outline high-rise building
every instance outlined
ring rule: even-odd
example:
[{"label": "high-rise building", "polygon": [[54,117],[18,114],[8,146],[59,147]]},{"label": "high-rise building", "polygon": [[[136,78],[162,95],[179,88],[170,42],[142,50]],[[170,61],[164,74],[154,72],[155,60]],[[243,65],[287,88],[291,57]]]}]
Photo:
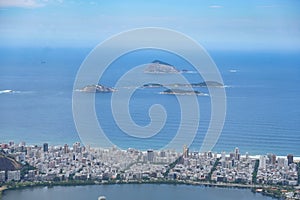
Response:
[{"label": "high-rise building", "polygon": [[48,143],[44,143],[43,146],[43,152],[48,152]]},{"label": "high-rise building", "polygon": [[20,175],[20,171],[19,170],[17,171],[7,171],[7,182],[14,181],[19,181],[21,176]]},{"label": "high-rise building", "polygon": [[266,169],[266,157],[263,155],[261,155],[259,159],[259,169]]},{"label": "high-rise building", "polygon": [[236,147],[234,152],[235,156],[234,154],[235,160],[240,160],[240,154],[239,149],[240,148]]},{"label": "high-rise building", "polygon": [[213,156],[211,151],[210,150],[207,154],[207,156],[208,158],[212,158]]},{"label": "high-rise building", "polygon": [[235,153],[231,152],[230,152],[229,156],[230,160],[234,159],[235,157]]},{"label": "high-rise building", "polygon": [[221,154],[221,160],[224,161],[226,160],[226,152],[224,150]]},{"label": "high-rise building", "polygon": [[278,166],[280,167],[284,167],[285,159],[286,158],[281,158],[279,157],[277,161],[278,161]]},{"label": "high-rise building", "polygon": [[154,161],[154,151],[152,150],[148,150],[147,153],[147,161],[152,162]]},{"label": "high-rise building", "polygon": [[277,155],[273,154],[272,153],[270,163],[271,165],[275,165],[276,163],[276,156]]},{"label": "high-rise building", "polygon": [[32,155],[32,148],[30,147],[26,147],[26,156],[27,154],[30,158]]},{"label": "high-rise building", "polygon": [[188,158],[189,156],[189,149],[185,144],[183,147],[183,156],[184,158]]},{"label": "high-rise building", "polygon": [[271,153],[270,153],[268,154],[267,155],[267,164],[274,165],[276,164],[276,155]]},{"label": "high-rise building", "polygon": [[5,181],[5,177],[6,179],[5,175],[5,171],[0,171],[0,183],[6,182]]},{"label": "high-rise building", "polygon": [[78,142],[77,142],[73,144],[73,151],[77,153],[80,153],[81,151],[80,143]]},{"label": "high-rise building", "polygon": [[14,141],[10,141],[9,144],[10,147],[13,147],[14,145]]},{"label": "high-rise building", "polygon": [[268,153],[267,156],[267,164],[271,164],[271,161],[272,157],[271,159],[272,155],[273,154]]},{"label": "high-rise building", "polygon": [[160,151],[160,157],[166,157],[166,152],[164,151]]},{"label": "high-rise building", "polygon": [[65,154],[69,153],[69,149],[67,144],[65,144],[64,147],[64,154]]},{"label": "high-rise building", "polygon": [[291,154],[289,154],[287,155],[288,165],[292,163],[293,163],[293,155]]}]

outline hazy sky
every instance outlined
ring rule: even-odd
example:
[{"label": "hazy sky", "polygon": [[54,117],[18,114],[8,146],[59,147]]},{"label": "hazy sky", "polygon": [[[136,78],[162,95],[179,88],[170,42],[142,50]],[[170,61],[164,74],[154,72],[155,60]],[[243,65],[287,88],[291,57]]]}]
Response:
[{"label": "hazy sky", "polygon": [[291,49],[300,48],[300,0],[291,1],[287,0],[278,1],[262,0],[240,1],[235,0],[183,1],[170,0],[166,1],[150,0],[146,1],[136,0],[129,1],[99,0],[27,0],[0,0],[0,46],[50,46],[54,47],[69,46],[79,47],[83,46],[92,47],[112,35],[132,28],[153,27],[161,27],[173,29],[188,35],[196,40],[206,48],[225,48],[255,49],[276,48]]}]

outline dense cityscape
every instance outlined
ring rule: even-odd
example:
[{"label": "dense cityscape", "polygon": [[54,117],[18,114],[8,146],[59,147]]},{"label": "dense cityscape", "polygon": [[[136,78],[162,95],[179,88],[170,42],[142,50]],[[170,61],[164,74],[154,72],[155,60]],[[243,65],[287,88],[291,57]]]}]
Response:
[{"label": "dense cityscape", "polygon": [[256,192],[263,192],[267,194],[278,195],[287,199],[300,199],[299,180],[299,160],[294,160],[294,156],[290,154],[285,157],[279,156],[272,154],[257,156],[250,156],[247,152],[244,156],[240,154],[240,150],[236,147],[231,153],[221,152],[220,154],[211,152],[190,152],[188,147],[184,146],[182,154],[172,150],[164,150],[156,151],[152,150],[142,151],[130,148],[126,150],[121,150],[115,147],[107,149],[97,149],[83,146],[78,142],[74,143],[71,148],[66,144],[63,146],[49,146],[46,142],[42,146],[34,145],[26,145],[24,141],[16,145],[13,141],[6,144],[1,144],[1,157],[15,161],[13,169],[5,160],[0,163],[0,183],[5,186],[12,187],[17,184],[36,183],[90,183],[97,184],[120,183],[178,183],[223,186],[246,187],[252,188]]}]

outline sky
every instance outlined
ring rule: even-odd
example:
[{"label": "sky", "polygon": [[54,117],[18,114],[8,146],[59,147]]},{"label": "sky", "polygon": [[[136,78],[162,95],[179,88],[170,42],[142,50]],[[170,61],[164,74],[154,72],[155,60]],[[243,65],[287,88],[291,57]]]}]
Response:
[{"label": "sky", "polygon": [[283,0],[279,1],[263,0],[240,1],[234,0],[209,0],[205,1],[197,0],[176,1],[172,0],[166,1],[150,0],[129,0],[125,1],[107,0],[0,0],[0,46],[16,47],[21,46],[29,47],[33,46],[50,47],[93,47],[111,36],[130,29],[148,27],[159,27],[171,29],[181,32],[191,37],[205,47],[211,49],[300,49],[300,1],[294,0]]}]

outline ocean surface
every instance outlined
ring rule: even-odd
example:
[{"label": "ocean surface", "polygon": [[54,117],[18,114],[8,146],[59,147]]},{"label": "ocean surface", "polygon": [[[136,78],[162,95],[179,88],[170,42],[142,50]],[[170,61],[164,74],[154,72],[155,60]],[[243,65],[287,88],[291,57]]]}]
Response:
[{"label": "ocean surface", "polygon": [[[272,52],[256,51],[207,51],[218,67],[226,86],[227,104],[227,113],[224,128],[220,137],[213,150],[218,152],[225,151],[232,151],[235,147],[239,147],[242,153],[248,152],[254,154],[274,153],[278,155],[285,155],[289,153],[300,156],[300,63],[300,52],[293,51],[289,52],[277,51]],[[92,49],[42,48],[0,48],[0,142],[7,142],[12,141],[19,142],[24,141],[28,144],[40,144],[47,142],[52,145],[72,144],[80,139],[74,124],[72,112],[72,100],[73,84],[78,70],[81,64]],[[146,139],[133,137],[126,134],[119,129],[114,120],[111,110],[111,94],[96,94],[95,101],[98,120],[107,137],[116,145],[125,149],[129,147],[141,149],[157,149],[161,148],[174,138],[181,119],[179,105],[175,96],[158,94],[162,88],[151,88],[143,89],[139,88],[134,93],[129,102],[131,116],[135,123],[141,126],[146,126],[150,121],[148,110],[154,104],[160,104],[165,108],[167,115],[166,123],[162,130],[157,135]],[[124,55],[111,64],[98,83],[113,87],[121,76],[133,67],[150,62],[157,59],[171,64],[182,70],[186,69],[192,72],[196,71],[187,61],[176,55],[167,52],[156,50],[143,50]],[[208,127],[211,114],[210,96],[197,96],[201,111],[200,125],[194,140],[189,148],[194,151],[199,150]],[[204,81],[198,73],[185,73],[181,74],[192,83]],[[208,93],[206,88],[196,88],[204,93]],[[153,75],[157,81],[160,76]],[[44,189],[35,189],[36,193]],[[133,87],[138,87],[133,81]],[[139,187],[137,186],[123,186],[127,187]],[[59,187],[52,190],[60,190]],[[56,192],[50,192],[53,196]]]},{"label": "ocean surface", "polygon": [[181,199],[213,200],[218,199],[222,196],[222,200],[230,200],[234,199],[245,200],[271,200],[272,198],[257,194],[252,193],[250,189],[235,189],[197,186],[177,185],[161,185],[129,184],[127,185],[110,185],[88,186],[78,186],[62,187],[58,186],[50,188],[44,187],[31,188],[11,191],[6,191],[3,195],[3,200],[14,200],[18,199],[27,200],[35,199],[52,200],[63,200],[67,199],[78,200],[86,199],[91,200],[97,200],[99,196],[105,196],[107,200],[152,200]]}]

